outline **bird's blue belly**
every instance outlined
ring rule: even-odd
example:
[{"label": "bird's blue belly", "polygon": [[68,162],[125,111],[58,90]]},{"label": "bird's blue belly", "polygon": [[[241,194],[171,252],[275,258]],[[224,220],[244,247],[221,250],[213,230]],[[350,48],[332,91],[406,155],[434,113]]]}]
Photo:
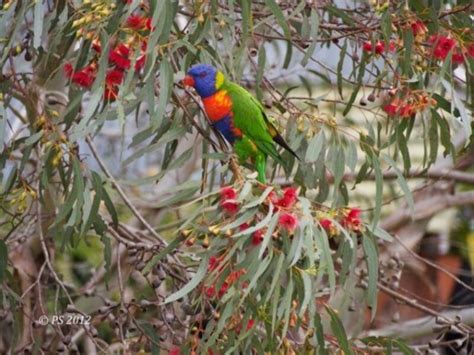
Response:
[{"label": "bird's blue belly", "polygon": [[228,142],[232,144],[234,143],[236,138],[237,138],[234,132],[233,122],[232,120],[232,116],[228,115],[226,116],[225,116],[221,119],[217,121],[213,122],[213,126],[223,135]]}]

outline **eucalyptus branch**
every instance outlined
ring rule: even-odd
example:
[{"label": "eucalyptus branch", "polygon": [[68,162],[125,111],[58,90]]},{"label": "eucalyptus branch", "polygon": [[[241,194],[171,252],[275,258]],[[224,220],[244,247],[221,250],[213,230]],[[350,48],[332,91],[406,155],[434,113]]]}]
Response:
[{"label": "eucalyptus branch", "polygon": [[104,173],[110,180],[112,184],[121,197],[124,202],[130,209],[135,216],[145,227],[163,246],[167,246],[168,244],[150,225],[140,213],[133,204],[110,172],[100,157],[90,137],[86,136],[86,141],[91,151],[99,165]]}]

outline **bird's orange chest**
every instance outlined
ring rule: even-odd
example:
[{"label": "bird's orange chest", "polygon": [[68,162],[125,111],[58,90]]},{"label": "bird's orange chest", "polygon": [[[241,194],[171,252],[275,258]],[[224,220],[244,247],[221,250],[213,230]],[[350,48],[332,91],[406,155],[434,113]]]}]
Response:
[{"label": "bird's orange chest", "polygon": [[213,121],[217,121],[232,113],[231,112],[232,108],[232,101],[226,90],[219,90],[213,95],[203,99],[203,104],[206,112],[209,118]]}]

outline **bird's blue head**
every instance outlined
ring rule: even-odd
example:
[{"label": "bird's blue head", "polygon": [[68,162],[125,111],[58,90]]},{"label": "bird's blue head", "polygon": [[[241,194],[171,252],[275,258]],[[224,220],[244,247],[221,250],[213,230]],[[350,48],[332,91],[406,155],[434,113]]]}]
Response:
[{"label": "bird's blue head", "polygon": [[224,77],[223,73],[219,71],[214,67],[210,65],[206,64],[196,64],[189,69],[188,72],[183,81],[184,85],[194,87],[198,94],[203,98],[209,97],[215,93],[220,87],[224,81]]}]

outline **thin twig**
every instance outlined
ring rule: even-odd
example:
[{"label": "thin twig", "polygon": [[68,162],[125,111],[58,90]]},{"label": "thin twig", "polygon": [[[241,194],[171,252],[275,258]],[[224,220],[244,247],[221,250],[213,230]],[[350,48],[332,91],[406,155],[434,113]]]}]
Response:
[{"label": "thin twig", "polygon": [[119,194],[124,202],[130,209],[135,216],[145,227],[165,248],[168,244],[151,226],[140,213],[132,203],[118,183],[108,169],[105,164],[100,157],[90,137],[91,136],[87,136],[86,141],[91,151],[104,173],[110,180],[112,184]]}]

